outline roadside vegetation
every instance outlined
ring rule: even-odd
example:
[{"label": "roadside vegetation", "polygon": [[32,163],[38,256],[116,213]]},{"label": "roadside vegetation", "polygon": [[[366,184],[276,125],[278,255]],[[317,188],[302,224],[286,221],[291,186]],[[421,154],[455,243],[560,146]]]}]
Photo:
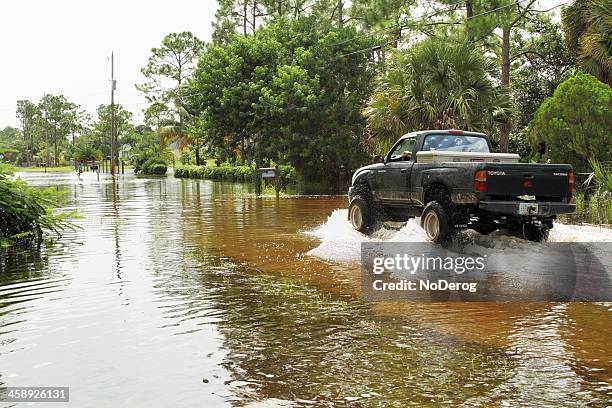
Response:
[{"label": "roadside vegetation", "polygon": [[133,150],[132,163],[134,167],[134,173],[147,175],[162,175],[166,174],[168,166],[173,161],[173,157],[172,153],[164,144],[158,143],[158,139],[152,134],[144,135]]},{"label": "roadside vegetation", "polygon": [[602,166],[595,167],[596,163],[612,161],[612,144],[610,144],[612,127],[612,88],[588,74],[578,73],[559,85],[552,96],[546,99],[537,110],[527,130],[531,145],[535,151],[539,143],[544,142],[547,147],[542,159],[557,163],[571,163],[577,171],[586,171],[598,169],[600,174],[603,170]]},{"label": "roadside vegetation", "polygon": [[[608,142],[611,127],[612,35],[608,0],[574,0],[543,11],[535,0],[504,0],[488,2],[450,0],[429,2],[384,0],[343,2],[334,0],[279,1],[219,0],[211,42],[204,42],[189,32],[168,33],[151,52],[141,71],[146,80],[136,86],[147,98],[143,124],[134,125],[132,113],[119,104],[115,108],[120,152],[140,174],[165,174],[169,165],[180,162],[174,174],[180,177],[243,180],[253,178],[252,167],[267,167],[274,163],[295,169],[296,177],[307,185],[332,187],[343,192],[352,172],[386,150],[403,133],[425,128],[458,128],[489,133],[496,150],[518,152],[525,162],[570,162],[577,172],[590,172],[589,158],[602,163],[612,161],[612,145]],[[39,101],[18,100],[16,112],[22,126],[0,130],[0,148],[5,162],[28,166],[57,166],[109,156],[110,106],[101,104],[93,117],[62,95],[45,94]],[[210,159],[236,168],[209,166],[201,167]]]},{"label": "roadside vegetation", "polygon": [[45,233],[54,233],[59,234],[67,228],[73,229],[74,225],[69,221],[75,214],[69,213],[54,214],[53,209],[60,201],[60,194],[54,188],[42,189],[30,187],[21,179],[12,179],[8,176],[13,175],[13,170],[10,166],[0,165],[0,247],[8,246],[16,244],[26,244],[39,241],[43,238]]},{"label": "roadside vegetation", "polygon": [[[224,163],[219,166],[214,165],[210,166],[182,165],[177,166],[174,170],[174,176],[178,178],[189,178],[206,179],[222,181],[253,182],[257,181],[258,177],[258,170],[255,165],[247,166],[236,166],[228,163]],[[295,185],[299,183],[298,175],[296,171],[292,166],[286,165],[280,165],[278,168],[280,176],[285,185]]]}]

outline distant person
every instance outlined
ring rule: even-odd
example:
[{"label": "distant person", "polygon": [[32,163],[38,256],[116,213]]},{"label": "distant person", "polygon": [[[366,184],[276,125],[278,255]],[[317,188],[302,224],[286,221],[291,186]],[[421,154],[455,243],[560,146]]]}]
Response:
[{"label": "distant person", "polygon": [[80,179],[80,176],[83,171],[83,166],[82,162],[79,161],[78,164],[77,174]]}]

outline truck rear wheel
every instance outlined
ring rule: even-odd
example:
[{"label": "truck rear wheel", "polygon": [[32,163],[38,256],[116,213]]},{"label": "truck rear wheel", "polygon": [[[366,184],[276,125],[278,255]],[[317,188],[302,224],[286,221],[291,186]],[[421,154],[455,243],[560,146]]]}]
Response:
[{"label": "truck rear wheel", "polygon": [[448,213],[440,203],[436,201],[430,201],[425,207],[421,216],[421,227],[424,229],[428,239],[435,243],[442,243],[446,242],[451,238],[452,230],[450,223],[450,218]]},{"label": "truck rear wheel", "polygon": [[362,233],[368,233],[375,222],[371,206],[368,201],[358,194],[351,201],[348,209],[349,219],[354,229]]}]

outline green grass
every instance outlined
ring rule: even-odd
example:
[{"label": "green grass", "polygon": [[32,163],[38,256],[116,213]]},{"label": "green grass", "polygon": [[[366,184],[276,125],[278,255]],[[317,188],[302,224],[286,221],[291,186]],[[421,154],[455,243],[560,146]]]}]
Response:
[{"label": "green grass", "polygon": [[576,214],[568,217],[571,221],[583,222],[598,225],[612,225],[612,196],[601,192],[592,193],[586,201],[584,197],[584,193],[579,192],[574,195],[576,202]]},{"label": "green grass", "polygon": [[[46,170],[48,172],[75,172],[75,171],[74,167],[70,166],[59,166],[55,167],[47,167]],[[45,172],[45,168],[43,167],[15,167],[14,170],[16,172]]]}]

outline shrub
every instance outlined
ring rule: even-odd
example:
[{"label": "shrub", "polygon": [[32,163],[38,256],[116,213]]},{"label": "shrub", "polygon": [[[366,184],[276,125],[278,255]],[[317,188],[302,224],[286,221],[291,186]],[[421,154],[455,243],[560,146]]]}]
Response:
[{"label": "shrub", "polygon": [[588,169],[588,158],[593,158],[599,161],[607,161],[612,160],[612,150],[610,142],[610,130],[612,126],[612,88],[589,74],[580,73],[558,85],[552,97],[546,99],[538,109],[528,128],[528,134],[534,151],[539,142],[545,142],[549,150],[548,156],[554,163],[571,163],[576,170],[583,171]]},{"label": "shrub", "polygon": [[133,159],[134,171],[137,174],[145,174],[162,175],[166,174],[168,165],[167,152],[159,146],[151,146],[144,149],[140,152],[134,155]]},{"label": "shrub", "polygon": [[218,167],[214,166],[203,166],[187,165],[185,166],[179,166],[174,170],[175,177],[184,178],[191,178],[208,179],[222,181],[234,181],[249,182],[254,181],[257,175],[257,172],[255,168],[247,166],[233,166],[235,167],[224,166]]},{"label": "shrub", "polygon": [[293,166],[289,165],[279,165],[279,171],[281,176],[285,183],[286,184],[298,184],[300,178],[299,177],[297,170]]},{"label": "shrub", "polygon": [[42,238],[45,232],[52,232],[59,233],[66,228],[74,229],[74,225],[67,220],[75,214],[71,213],[63,213],[55,216],[51,209],[58,201],[58,193],[52,188],[40,189],[29,187],[22,179],[11,180],[6,177],[12,172],[3,165],[0,169],[0,245],[4,246],[16,243],[25,243]]},{"label": "shrub", "polygon": [[599,192],[605,195],[612,196],[612,171],[607,171],[602,164],[598,161],[594,159],[589,159],[589,163],[593,172],[587,181],[589,183],[594,180],[596,184],[598,192]]},{"label": "shrub", "polygon": [[[252,166],[230,166],[225,164],[219,167],[215,166],[205,166],[185,165],[177,166],[174,171],[175,178],[187,178],[208,179],[222,181],[251,182],[255,182],[258,176],[256,167]],[[295,168],[289,165],[279,165],[279,171],[285,184],[297,184],[298,180],[297,172]]]},{"label": "shrub", "polygon": [[191,150],[186,150],[181,153],[181,154],[179,158],[180,163],[184,165],[193,164],[195,163],[195,155],[193,151]]},{"label": "shrub", "polygon": [[145,174],[162,175],[166,174],[167,170],[167,165],[162,163],[153,163],[151,164],[145,164],[145,166],[143,166],[143,173]]}]

